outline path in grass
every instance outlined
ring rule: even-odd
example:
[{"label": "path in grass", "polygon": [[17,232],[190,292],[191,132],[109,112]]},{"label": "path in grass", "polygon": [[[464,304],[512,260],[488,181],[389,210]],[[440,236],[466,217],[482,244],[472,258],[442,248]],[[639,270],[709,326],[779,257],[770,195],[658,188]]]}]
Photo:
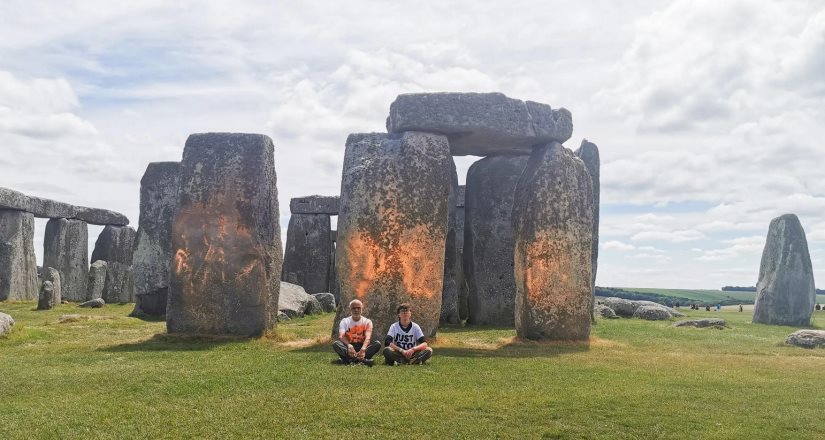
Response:
[{"label": "path in grass", "polygon": [[[280,324],[277,336],[245,341],[187,340],[166,336],[164,323],[127,318],[131,305],[84,311],[68,304],[47,312],[35,312],[33,303],[2,303],[0,310],[12,314],[18,323],[10,338],[0,339],[0,439],[67,438],[328,438],[341,436],[443,438],[825,438],[825,350],[807,350],[784,346],[782,340],[795,329],[751,324],[748,313],[687,311],[690,316],[723,316],[732,324],[726,331],[669,328],[669,323],[624,319],[597,322],[590,345],[517,343],[512,329],[470,328],[443,329],[435,345],[436,355],[430,365],[418,367],[346,367],[329,364],[334,358],[327,341],[332,314]],[[63,324],[56,321],[63,313],[80,313],[93,317]],[[816,323],[825,324],[825,312],[818,313]]]}]

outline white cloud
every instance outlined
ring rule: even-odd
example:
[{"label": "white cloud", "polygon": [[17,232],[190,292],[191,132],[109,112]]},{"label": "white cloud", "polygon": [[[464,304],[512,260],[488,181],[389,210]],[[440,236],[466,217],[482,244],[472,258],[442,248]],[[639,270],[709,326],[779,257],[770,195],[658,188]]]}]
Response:
[{"label": "white cloud", "polygon": [[631,238],[631,240],[638,241],[659,241],[679,243],[698,240],[706,238],[706,236],[700,232],[695,230],[676,230],[674,231],[647,231],[634,234]]},{"label": "white cloud", "polygon": [[636,249],[636,247],[630,244],[627,244],[620,241],[613,240],[602,243],[601,246],[604,250],[608,250],[627,251]]}]

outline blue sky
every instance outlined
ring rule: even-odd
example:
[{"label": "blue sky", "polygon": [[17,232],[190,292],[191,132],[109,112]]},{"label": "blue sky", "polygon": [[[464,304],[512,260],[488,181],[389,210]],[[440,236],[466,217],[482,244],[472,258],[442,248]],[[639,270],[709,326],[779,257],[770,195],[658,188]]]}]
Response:
[{"label": "blue sky", "polygon": [[[715,288],[727,284],[754,285],[769,220],[788,211],[798,214],[807,232],[817,280],[825,277],[825,184],[818,165],[825,162],[825,75],[825,6],[815,1],[654,1],[522,2],[486,1],[398,2],[372,1],[332,2],[185,1],[173,3],[151,0],[119,5],[104,1],[40,2],[6,1],[0,10],[0,185],[42,196],[119,210],[137,223],[139,180],[149,161],[178,160],[188,134],[207,131],[255,132],[270,135],[275,143],[283,228],[287,226],[289,197],[338,193],[344,141],[351,132],[382,131],[390,102],[400,93],[431,91],[494,91],[570,109],[575,130],[566,147],[575,149],[584,137],[600,146],[602,165],[602,230],[598,284],[608,286]],[[476,157],[456,158],[461,180]],[[42,240],[43,223],[38,221],[37,240]],[[90,229],[92,243],[100,229]]]}]

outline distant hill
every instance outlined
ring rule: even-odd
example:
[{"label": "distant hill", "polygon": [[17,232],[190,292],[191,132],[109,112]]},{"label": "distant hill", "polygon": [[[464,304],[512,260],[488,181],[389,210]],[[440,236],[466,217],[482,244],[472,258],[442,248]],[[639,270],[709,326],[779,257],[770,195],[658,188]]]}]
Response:
[{"label": "distant hill", "polygon": [[[683,306],[695,303],[703,305],[714,305],[718,303],[724,305],[753,304],[755,300],[755,291],[737,291],[681,289],[652,288],[612,287],[604,287],[596,286],[596,295],[606,297],[612,296],[635,300],[647,300],[668,305],[674,305],[677,301]],[[817,295],[817,303],[825,304],[825,295]]]}]

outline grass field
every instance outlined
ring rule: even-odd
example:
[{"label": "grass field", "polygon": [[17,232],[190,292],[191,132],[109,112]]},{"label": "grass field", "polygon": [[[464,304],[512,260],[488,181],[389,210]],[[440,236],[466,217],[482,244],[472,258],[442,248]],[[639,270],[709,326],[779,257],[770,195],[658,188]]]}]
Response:
[{"label": "grass field", "polygon": [[[715,304],[727,300],[734,302],[740,302],[750,304],[754,302],[756,296],[755,292],[744,292],[713,290],[687,289],[636,288],[632,287],[622,287],[621,289],[631,292],[654,294],[671,297],[691,299],[704,304]],[[817,295],[817,303],[821,304],[825,304],[825,295]]]},{"label": "grass field", "polygon": [[[0,310],[14,316],[18,323],[10,336],[0,340],[0,439],[75,438],[433,438],[615,438],[619,439],[752,438],[825,439],[825,350],[807,350],[783,345],[783,340],[794,328],[751,324],[748,313],[687,311],[689,316],[723,316],[732,327],[724,330],[672,328],[669,323],[627,319],[598,321],[589,344],[517,342],[511,329],[469,327],[440,330],[432,362],[426,366],[374,367],[332,365],[333,356],[327,340],[332,314],[281,323],[276,335],[254,340],[198,340],[166,336],[163,322],[146,322],[127,317],[133,306],[109,305],[102,309],[86,310],[64,304],[53,311],[35,312],[35,303],[1,303]],[[80,312],[90,318],[59,324],[59,315]],[[825,327],[825,312],[817,313],[814,324]]]}]

